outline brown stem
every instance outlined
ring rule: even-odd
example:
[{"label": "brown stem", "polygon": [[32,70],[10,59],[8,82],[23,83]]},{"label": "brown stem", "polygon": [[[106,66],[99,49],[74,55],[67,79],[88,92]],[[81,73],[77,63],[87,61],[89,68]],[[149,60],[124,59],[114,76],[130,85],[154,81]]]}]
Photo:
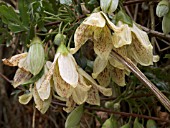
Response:
[{"label": "brown stem", "polygon": [[169,34],[165,34],[154,30],[148,29],[148,28],[138,24],[139,28],[140,27],[149,34],[150,34],[154,36],[166,39],[170,40],[170,35]]},{"label": "brown stem", "polygon": [[11,80],[10,80],[0,72],[0,77],[7,81],[7,82],[11,83]]},{"label": "brown stem", "polygon": [[[131,117],[129,116],[143,118],[150,119],[154,120],[159,121],[170,123],[170,121],[168,120],[163,119],[156,117],[149,116],[136,114],[134,113],[121,112],[117,112],[112,110],[102,108],[98,108],[94,107],[84,106],[85,109],[90,110],[96,111],[100,111],[108,113],[111,113],[124,116]],[[67,106],[63,103],[58,102],[56,101],[52,101],[52,103],[59,106],[65,107]]]},{"label": "brown stem", "polygon": [[145,85],[154,93],[157,98],[168,111],[170,112],[170,101],[156,86],[141,72],[137,66],[132,63],[130,59],[122,57],[122,56],[113,50],[112,49],[111,56],[113,57],[124,65],[131,71],[132,71],[132,74],[133,72],[135,76]]},{"label": "brown stem", "polygon": [[138,3],[149,2],[153,1],[154,2],[158,2],[158,0],[129,0],[131,1],[127,1],[122,4],[125,6],[130,5]]}]

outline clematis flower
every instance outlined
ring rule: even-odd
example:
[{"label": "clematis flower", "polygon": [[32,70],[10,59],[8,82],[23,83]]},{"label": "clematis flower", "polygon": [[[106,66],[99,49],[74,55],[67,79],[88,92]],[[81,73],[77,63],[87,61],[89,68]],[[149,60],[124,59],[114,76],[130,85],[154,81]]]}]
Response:
[{"label": "clematis flower", "polygon": [[[19,97],[19,101],[20,103],[25,105],[26,104],[32,99],[33,96],[36,107],[35,105],[35,107],[43,114],[47,111],[51,103],[52,97],[51,89],[48,89],[52,87],[52,82],[50,83],[49,84],[48,88],[42,92],[42,90],[40,89],[42,85],[42,81],[44,80],[46,75],[47,75],[50,65],[51,67],[51,62],[49,61],[48,60],[44,66],[44,73],[40,79],[34,83],[34,87],[33,88],[31,84],[30,87],[29,92],[20,96]],[[49,95],[48,99],[42,100],[44,98],[41,98],[45,96],[43,95]]]},{"label": "clematis flower", "polygon": [[12,84],[14,88],[15,88],[24,83],[30,79],[32,75],[31,74],[26,68],[22,68],[25,67],[29,67],[27,65],[23,66],[23,65],[22,61],[26,59],[27,53],[21,53],[23,54],[18,54],[11,57],[12,58],[6,59],[6,58],[1,61],[6,65],[11,66],[17,66],[19,67],[16,72],[14,76],[14,78]]},{"label": "clematis flower", "polygon": [[80,26],[76,29],[74,36],[75,48],[71,48],[71,50],[70,50],[72,53],[73,54],[78,51],[83,44],[85,44],[88,39],[91,39],[94,43],[94,50],[95,52],[99,57],[103,59],[107,59],[109,55],[113,45],[112,44],[112,40],[111,33],[107,25],[106,26],[106,21],[102,14],[99,12],[97,13],[93,13],[82,22]]}]

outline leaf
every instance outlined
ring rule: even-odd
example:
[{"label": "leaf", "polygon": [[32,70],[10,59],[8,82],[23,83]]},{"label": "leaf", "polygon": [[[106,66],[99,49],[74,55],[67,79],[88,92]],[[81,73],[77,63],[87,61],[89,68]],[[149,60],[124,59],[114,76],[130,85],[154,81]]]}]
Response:
[{"label": "leaf", "polygon": [[164,58],[170,59],[170,54],[165,54]]},{"label": "leaf", "polygon": [[124,23],[130,25],[128,26],[133,26],[133,23],[131,18],[122,10],[120,10],[116,15],[116,22],[119,23],[117,22],[122,21]]},{"label": "leaf", "polygon": [[81,118],[83,114],[84,108],[83,110],[83,105],[81,105],[79,106],[72,111],[67,118],[65,124],[65,128],[75,128],[79,125]]},{"label": "leaf", "polygon": [[21,21],[19,19],[18,15],[11,6],[7,6],[3,5],[1,6],[0,7],[0,15],[2,16],[2,20],[4,18],[6,18],[7,21],[17,23],[15,24],[20,24],[21,26]]},{"label": "leaf", "polygon": [[130,128],[130,124],[128,123],[124,125],[119,128]]},{"label": "leaf", "polygon": [[118,128],[118,123],[114,116],[111,116],[110,118],[106,120],[102,126],[102,128]]},{"label": "leaf", "polygon": [[26,3],[26,0],[21,0],[19,1],[18,2],[18,6],[19,12],[22,22],[25,27],[28,27],[30,19],[30,17],[28,11],[28,5],[27,4],[29,3]]},{"label": "leaf", "polygon": [[9,22],[8,27],[12,32],[17,33],[24,31],[28,30],[27,29],[21,25],[10,23]]}]

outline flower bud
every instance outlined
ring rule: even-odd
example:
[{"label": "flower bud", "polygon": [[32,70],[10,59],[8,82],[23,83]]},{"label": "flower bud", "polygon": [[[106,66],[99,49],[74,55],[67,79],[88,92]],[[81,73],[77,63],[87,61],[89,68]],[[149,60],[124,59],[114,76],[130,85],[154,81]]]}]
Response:
[{"label": "flower bud", "polygon": [[162,23],[162,27],[163,33],[168,34],[170,31],[170,12],[169,10],[168,14],[166,14],[163,18]]},{"label": "flower bud", "polygon": [[149,119],[147,122],[146,127],[149,128],[157,128],[156,122],[153,120]]},{"label": "flower bud", "polygon": [[55,37],[54,40],[54,44],[59,46],[61,42],[64,42],[65,38],[66,37],[62,34],[58,33]]},{"label": "flower bud", "polygon": [[102,11],[106,13],[110,13],[114,12],[117,8],[119,1],[120,0],[100,0],[100,4]]},{"label": "flower bud", "polygon": [[168,0],[163,0],[159,2],[156,8],[156,14],[158,17],[162,17],[166,15],[168,13],[169,9],[169,4]]},{"label": "flower bud", "polygon": [[36,37],[32,40],[31,44],[28,54],[27,58],[27,62],[29,67],[29,71],[34,75],[36,75],[40,72],[44,65],[45,59],[45,54],[43,46],[41,40],[37,37]]}]

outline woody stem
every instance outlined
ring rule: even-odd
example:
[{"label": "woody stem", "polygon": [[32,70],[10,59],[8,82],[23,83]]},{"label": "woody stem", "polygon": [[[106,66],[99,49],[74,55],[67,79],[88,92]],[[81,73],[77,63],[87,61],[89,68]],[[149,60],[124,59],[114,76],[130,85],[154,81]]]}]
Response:
[{"label": "woody stem", "polygon": [[135,76],[145,85],[154,93],[157,98],[168,111],[170,112],[170,101],[156,86],[142,73],[136,65],[134,65],[134,64],[129,58],[125,58],[116,52],[117,51],[112,50],[111,55],[113,57],[124,65],[131,71],[132,71],[132,74],[133,72]]}]

